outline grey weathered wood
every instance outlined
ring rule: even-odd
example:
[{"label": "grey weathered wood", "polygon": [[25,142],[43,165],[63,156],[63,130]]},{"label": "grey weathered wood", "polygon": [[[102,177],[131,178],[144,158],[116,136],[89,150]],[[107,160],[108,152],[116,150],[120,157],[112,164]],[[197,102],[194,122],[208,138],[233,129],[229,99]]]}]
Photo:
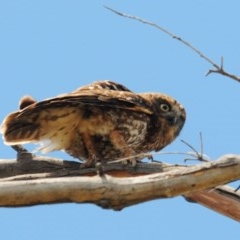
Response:
[{"label": "grey weathered wood", "polygon": [[[40,204],[59,203],[64,202],[93,203],[105,208],[109,208],[119,210],[125,207],[151,200],[156,199],[172,197],[184,195],[193,200],[198,201],[203,193],[207,196],[212,192],[217,190],[206,191],[206,189],[210,189],[215,187],[240,178],[240,155],[227,155],[216,161],[204,163],[192,166],[183,166],[154,163],[142,163],[133,168],[131,165],[124,166],[121,164],[111,164],[103,167],[105,173],[102,176],[96,175],[96,169],[79,169],[80,163],[63,161],[58,159],[53,159],[38,157],[30,158],[20,159],[20,161],[0,161],[0,206],[24,206]],[[230,215],[233,219],[240,221],[239,216],[231,216],[232,212]],[[3,172],[4,168],[7,172],[12,169],[14,174]],[[239,198],[236,193],[236,198],[239,206]],[[214,210],[221,212],[216,209],[221,207],[219,204]]]}]

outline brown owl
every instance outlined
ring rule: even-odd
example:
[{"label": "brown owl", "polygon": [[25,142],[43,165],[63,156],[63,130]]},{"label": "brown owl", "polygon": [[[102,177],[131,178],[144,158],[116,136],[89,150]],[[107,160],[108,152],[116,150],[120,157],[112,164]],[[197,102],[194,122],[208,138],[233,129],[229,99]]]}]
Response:
[{"label": "brown owl", "polygon": [[161,93],[134,93],[124,86],[120,84],[110,81],[98,81],[86,86],[84,86],[70,93],[61,95],[38,102],[29,96],[25,97],[20,101],[19,110],[8,115],[3,121],[1,127],[1,131],[4,140],[7,145],[13,145],[29,143],[41,143],[40,150],[45,153],[57,150],[64,150],[69,154],[83,161],[85,166],[93,166],[97,161],[108,162],[124,158],[129,159],[134,163],[142,158],[148,153],[152,151],[158,151],[173,141],[179,134],[184,124],[186,116],[184,108],[177,101],[170,97]]}]

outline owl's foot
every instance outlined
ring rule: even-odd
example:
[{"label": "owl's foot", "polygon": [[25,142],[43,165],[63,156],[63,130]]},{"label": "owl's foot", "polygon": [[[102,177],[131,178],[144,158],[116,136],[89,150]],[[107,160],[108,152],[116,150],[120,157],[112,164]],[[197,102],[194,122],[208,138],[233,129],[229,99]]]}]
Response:
[{"label": "owl's foot", "polygon": [[124,165],[131,164],[133,168],[134,167],[137,165],[137,160],[135,159],[128,159],[130,160],[125,160],[121,163]]},{"label": "owl's foot", "polygon": [[88,157],[86,161],[81,166],[81,168],[86,168],[95,167],[96,164],[100,162],[100,159],[97,152],[96,147],[91,135],[87,133],[82,133],[83,141],[88,152]]},{"label": "owl's foot", "polygon": [[95,168],[96,172],[99,176],[103,176],[104,174],[102,163],[99,161],[95,162],[95,160],[91,161],[86,161],[86,162],[81,164],[80,167],[80,169],[89,168]]},{"label": "owl's foot", "polygon": [[98,161],[95,165],[96,171],[99,176],[103,176],[104,174],[103,168],[101,163],[99,162]]},{"label": "owl's foot", "polygon": [[91,156],[91,157],[81,164],[80,168],[93,168],[97,165],[96,164],[100,163],[99,157],[98,159],[96,156]]}]

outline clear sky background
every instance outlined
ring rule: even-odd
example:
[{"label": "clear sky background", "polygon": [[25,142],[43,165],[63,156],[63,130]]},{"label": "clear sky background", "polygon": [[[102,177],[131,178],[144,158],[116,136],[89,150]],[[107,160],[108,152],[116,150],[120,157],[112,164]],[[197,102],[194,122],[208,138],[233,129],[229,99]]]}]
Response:
[{"label": "clear sky background", "polygon": [[[128,1],[46,0],[0,0],[0,119],[2,120],[8,113],[17,109],[19,100],[24,94],[29,94],[40,100],[73,90],[78,87],[99,79],[110,79],[121,83],[136,92],[154,91],[167,93],[175,98],[185,106],[187,113],[187,122],[179,138],[163,151],[186,151],[190,150],[179,139],[183,139],[199,148],[199,131],[203,134],[205,153],[214,160],[227,153],[240,153],[239,133],[240,105],[240,83],[216,74],[205,77],[205,74],[212,66],[180,43],[154,28],[129,19],[118,16],[102,7],[106,5],[127,13],[155,22],[187,40],[217,63],[223,55],[226,70],[240,76],[240,45],[239,14],[240,4],[239,0],[221,1],[214,0],[204,1],[197,0],[141,1],[134,0]],[[0,208],[0,240],[27,239],[41,240],[46,239],[116,239],[152,239],[196,239],[240,240],[239,223],[197,204],[188,203],[181,196],[173,199],[157,200],[127,208],[119,212],[104,210],[91,204],[64,204],[28,207],[24,208]],[[15,152],[0,141],[0,158],[15,158]],[[155,159],[173,163],[183,164],[183,156],[175,155],[171,156],[155,156]],[[57,157],[72,158],[56,151],[50,155]]]}]

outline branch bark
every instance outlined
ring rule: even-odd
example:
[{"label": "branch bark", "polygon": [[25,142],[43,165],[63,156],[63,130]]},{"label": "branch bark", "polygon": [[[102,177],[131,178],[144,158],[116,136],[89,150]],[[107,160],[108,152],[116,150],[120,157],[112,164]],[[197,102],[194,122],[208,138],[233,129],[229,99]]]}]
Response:
[{"label": "branch bark", "polygon": [[[225,156],[218,160],[193,166],[176,165],[172,165],[156,163],[139,163],[136,168],[129,165],[125,166],[121,164],[110,164],[102,167],[104,174],[100,176],[96,173],[96,169],[83,169],[79,168],[80,164],[76,162],[71,162],[34,156],[33,160],[29,157],[19,158],[19,161],[0,160],[0,206],[10,207],[69,202],[86,203],[92,203],[105,208],[119,210],[125,207],[151,200],[178,196],[183,195],[192,201],[196,201],[240,222],[239,210],[240,202],[240,196],[236,193],[234,194],[236,204],[227,207],[224,211],[215,196],[220,196],[218,190],[219,188],[212,190],[215,187],[240,178],[240,155],[231,155]],[[203,199],[212,198],[213,192],[215,201],[208,203]]]},{"label": "branch bark", "polygon": [[196,202],[217,212],[233,219],[239,222],[240,220],[240,194],[238,193],[232,188],[228,186],[219,186],[221,187],[217,187],[214,189],[201,191],[199,192],[195,192],[185,195],[185,197],[191,201],[196,201]]}]

